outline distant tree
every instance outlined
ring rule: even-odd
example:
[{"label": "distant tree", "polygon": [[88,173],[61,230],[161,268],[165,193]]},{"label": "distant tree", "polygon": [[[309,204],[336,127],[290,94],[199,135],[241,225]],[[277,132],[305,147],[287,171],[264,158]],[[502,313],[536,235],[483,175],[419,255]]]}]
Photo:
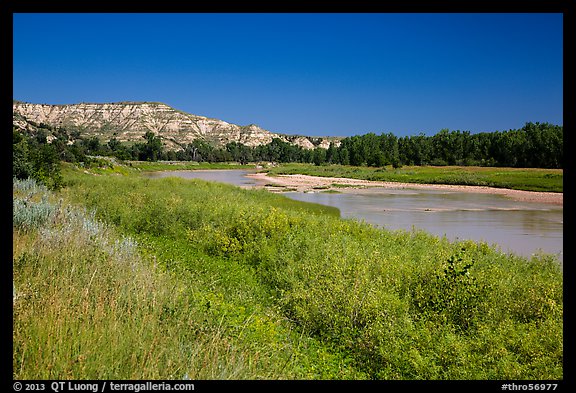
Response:
[{"label": "distant tree", "polygon": [[334,142],[330,142],[329,146],[326,152],[326,162],[332,164],[330,163],[335,163],[339,162],[339,154]]},{"label": "distant tree", "polygon": [[33,164],[33,177],[46,185],[49,189],[57,189],[63,186],[63,180],[60,169],[60,159],[54,147],[48,144],[44,144],[33,150],[31,156]]},{"label": "distant tree", "polygon": [[37,130],[35,136],[35,142],[38,144],[46,144],[47,142],[47,135],[48,135],[46,130],[41,128]]},{"label": "distant tree", "polygon": [[29,150],[28,143],[25,137],[19,132],[14,130],[13,133],[13,163],[12,167],[13,173],[13,177],[20,179],[25,179],[31,177],[33,172],[33,167],[29,155]]},{"label": "distant tree", "polygon": [[326,161],[326,149],[320,147],[316,147],[313,152],[313,160],[314,164],[318,166],[324,164]]},{"label": "distant tree", "polygon": [[83,141],[86,151],[87,154],[94,155],[98,155],[101,149],[101,144],[99,139],[95,136],[93,136],[88,139],[84,140]]},{"label": "distant tree", "polygon": [[173,161],[177,160],[177,156],[176,151],[172,150],[170,150],[164,152],[164,159],[171,161]]},{"label": "distant tree", "polygon": [[230,156],[230,160],[239,162],[240,164],[244,165],[253,160],[252,148],[241,143],[237,142],[230,142],[224,147]]},{"label": "distant tree", "polygon": [[375,152],[370,155],[368,160],[367,162],[368,166],[378,167],[382,167],[386,165],[387,163],[386,157],[382,150],[376,150]]},{"label": "distant tree", "polygon": [[116,152],[119,148],[120,150],[121,143],[116,137],[112,137],[108,142],[108,146],[112,152]]},{"label": "distant tree", "polygon": [[188,145],[187,150],[190,154],[192,156],[192,160],[200,162],[204,161],[209,162],[214,162],[214,147],[206,141],[199,139],[195,139],[192,143]]},{"label": "distant tree", "polygon": [[147,142],[141,147],[141,151],[139,153],[139,159],[143,161],[156,161],[160,159],[162,155],[163,151],[163,147],[161,139],[157,136],[151,131],[147,131],[143,137]]},{"label": "distant tree", "polygon": [[349,152],[347,148],[343,148],[339,150],[339,155],[340,163],[343,165],[350,165],[350,157]]},{"label": "distant tree", "polygon": [[21,179],[32,178],[44,184],[51,189],[59,189],[63,184],[63,180],[60,170],[60,159],[56,150],[52,145],[45,143],[39,143],[38,138],[33,139],[19,133],[13,131],[13,177]]}]

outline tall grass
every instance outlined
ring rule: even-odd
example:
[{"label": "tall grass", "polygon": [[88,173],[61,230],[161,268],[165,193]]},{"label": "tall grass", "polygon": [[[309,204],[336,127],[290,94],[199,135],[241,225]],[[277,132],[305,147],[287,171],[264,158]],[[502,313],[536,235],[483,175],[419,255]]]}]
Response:
[{"label": "tall grass", "polygon": [[[240,342],[249,337],[258,356],[284,353],[289,360],[262,365],[268,374],[250,369],[237,378],[277,375],[279,366],[288,377],[321,378],[429,379],[561,379],[563,375],[563,322],[562,271],[553,256],[537,255],[529,259],[501,252],[483,243],[453,242],[418,231],[385,231],[362,223],[341,219],[305,205],[288,204],[283,196],[197,180],[69,175],[72,186],[66,192],[66,197],[97,210],[97,218],[114,225],[146,246],[147,253],[168,271],[179,274],[192,302],[202,304],[207,326],[213,325],[217,317],[226,328],[220,337],[228,342]],[[284,322],[262,328],[259,321],[263,315],[273,315]],[[249,365],[258,362],[244,352],[244,357],[226,356]],[[298,341],[285,331],[292,329],[303,338]]]},{"label": "tall grass", "polygon": [[[14,292],[13,299],[13,378],[18,379],[176,379],[240,379],[289,377],[295,351],[289,347],[300,345],[290,338],[291,331],[284,328],[282,318],[272,312],[254,308],[247,319],[218,294],[195,288],[194,275],[180,271],[176,275],[160,266],[154,254],[133,237],[123,236],[88,210],[68,205],[34,182],[14,180],[13,247]],[[260,346],[255,347],[250,339],[257,334]],[[234,325],[223,320],[235,317]]]}]

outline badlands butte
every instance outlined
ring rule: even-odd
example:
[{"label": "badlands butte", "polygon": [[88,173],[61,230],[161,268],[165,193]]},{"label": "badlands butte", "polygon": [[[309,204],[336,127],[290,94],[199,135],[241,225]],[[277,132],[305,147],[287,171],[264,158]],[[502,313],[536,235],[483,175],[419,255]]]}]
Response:
[{"label": "badlands butte", "polygon": [[241,143],[248,146],[268,145],[274,137],[309,150],[317,147],[328,148],[331,141],[339,145],[340,137],[311,137],[296,135],[289,135],[271,132],[253,124],[242,126],[219,120],[187,113],[173,108],[163,103],[147,102],[87,103],[55,105],[29,103],[13,100],[13,124],[16,129],[24,131],[33,131],[40,126],[60,127],[83,136],[94,136],[105,142],[114,137],[121,142],[142,142],[144,134],[149,130],[161,138],[166,149],[180,149],[198,138],[218,146],[223,146],[231,142]]}]

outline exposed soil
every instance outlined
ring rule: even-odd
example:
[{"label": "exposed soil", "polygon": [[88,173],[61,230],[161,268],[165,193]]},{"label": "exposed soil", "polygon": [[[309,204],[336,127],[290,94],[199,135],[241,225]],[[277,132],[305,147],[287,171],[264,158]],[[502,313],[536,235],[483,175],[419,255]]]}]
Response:
[{"label": "exposed soil", "polygon": [[300,192],[318,192],[331,190],[345,193],[350,192],[359,193],[368,188],[417,189],[435,189],[453,191],[498,194],[520,201],[530,202],[549,203],[559,205],[563,205],[563,193],[526,191],[480,186],[425,184],[391,182],[371,181],[346,178],[324,177],[304,175],[285,175],[269,176],[265,173],[248,174],[247,176],[261,180],[267,183],[265,187],[271,191],[282,191],[286,188]]}]

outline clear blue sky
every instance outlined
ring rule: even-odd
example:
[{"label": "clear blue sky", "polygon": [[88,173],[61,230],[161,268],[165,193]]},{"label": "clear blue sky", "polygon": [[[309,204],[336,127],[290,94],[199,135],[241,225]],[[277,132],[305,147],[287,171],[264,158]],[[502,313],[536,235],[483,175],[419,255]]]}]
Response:
[{"label": "clear blue sky", "polygon": [[255,124],[274,132],[315,136],[347,136],[368,133],[392,132],[398,136],[424,134],[433,135],[443,128],[474,132],[516,129],[530,121],[563,124],[563,15],[558,13],[492,14],[356,14],[46,14],[13,14],[13,98],[34,103],[65,104],[84,102],[151,101],[162,102],[182,111],[215,118],[241,125]]}]

